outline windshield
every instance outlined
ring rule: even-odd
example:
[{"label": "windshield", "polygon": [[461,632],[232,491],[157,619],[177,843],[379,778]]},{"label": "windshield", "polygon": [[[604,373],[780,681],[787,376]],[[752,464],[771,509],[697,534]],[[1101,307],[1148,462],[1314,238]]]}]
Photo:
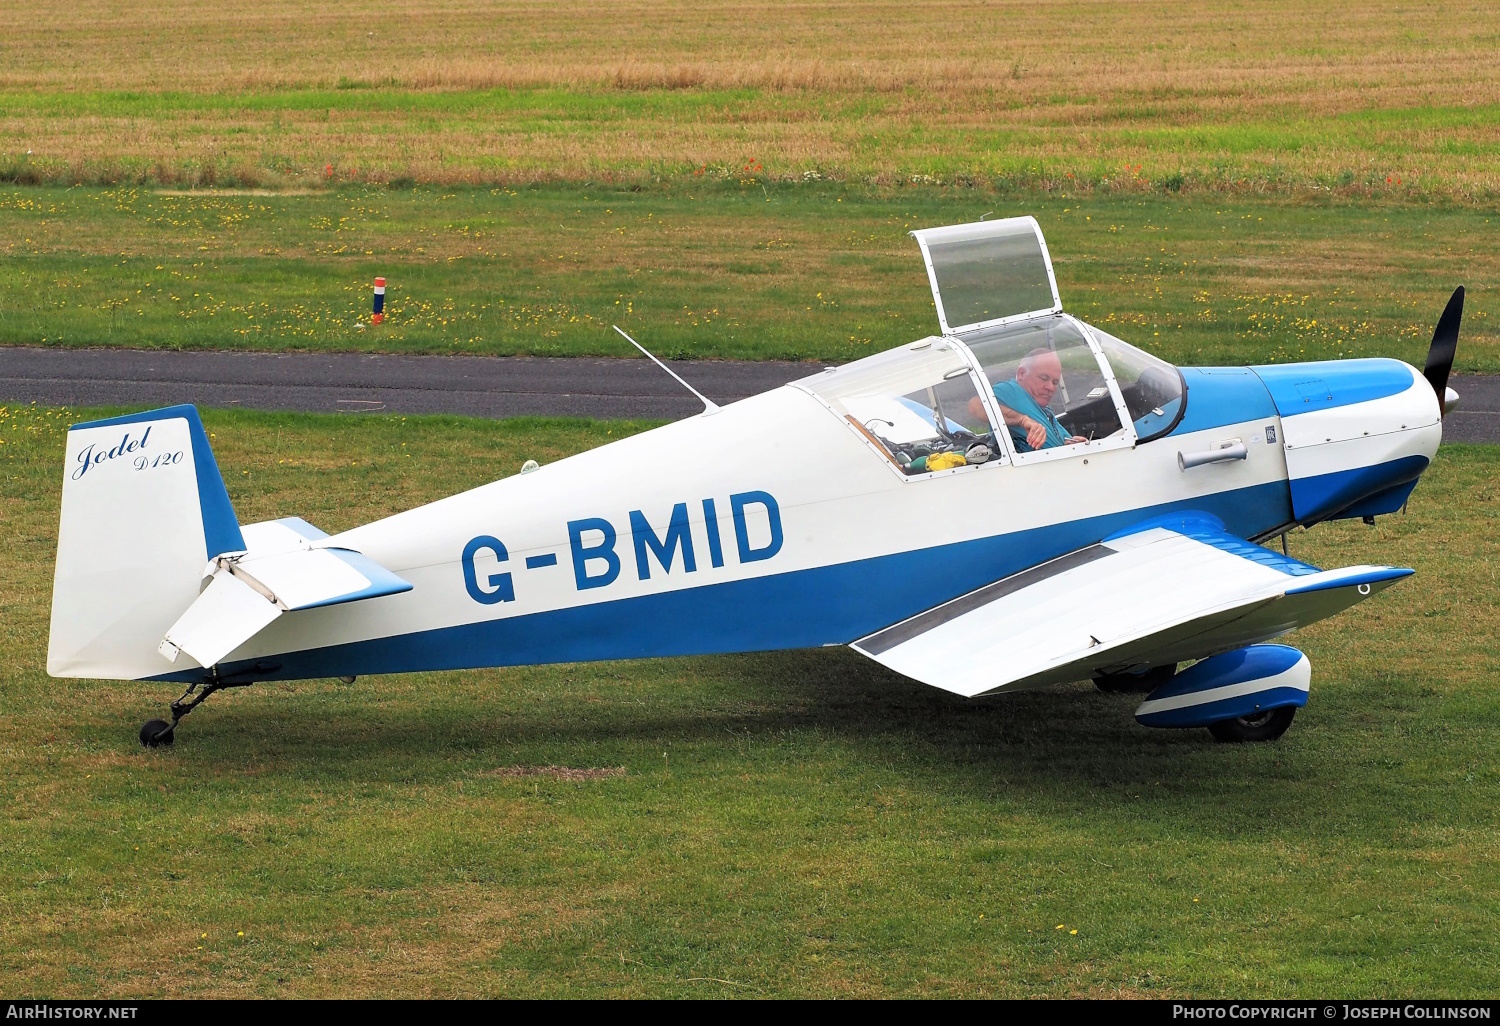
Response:
[{"label": "windshield", "polygon": [[1180,420],[1184,412],[1186,397],[1182,376],[1174,366],[1147,353],[1092,325],[1085,325],[1093,334],[1108,360],[1140,443],[1168,434]]},{"label": "windshield", "polygon": [[1097,358],[1077,322],[1066,316],[1048,316],[971,335],[964,339],[984,370],[1015,448],[1022,453],[1104,438],[1123,431],[1115,403]]}]

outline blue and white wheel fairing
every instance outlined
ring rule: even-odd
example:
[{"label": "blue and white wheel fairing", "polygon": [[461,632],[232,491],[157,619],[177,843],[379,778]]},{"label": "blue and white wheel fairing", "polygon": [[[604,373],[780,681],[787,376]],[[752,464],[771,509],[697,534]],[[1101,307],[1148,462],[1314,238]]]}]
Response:
[{"label": "blue and white wheel fairing", "polygon": [[1275,709],[1306,705],[1310,682],[1310,664],[1304,653],[1285,645],[1255,645],[1202,660],[1176,676],[1173,680],[1150,693],[1134,715],[1145,726],[1172,728],[1205,727],[1218,722],[1260,715]]}]

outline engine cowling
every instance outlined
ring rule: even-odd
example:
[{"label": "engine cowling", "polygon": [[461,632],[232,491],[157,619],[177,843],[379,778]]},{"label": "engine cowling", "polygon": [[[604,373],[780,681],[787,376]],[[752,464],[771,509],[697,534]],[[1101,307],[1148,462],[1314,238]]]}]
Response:
[{"label": "engine cowling", "polygon": [[1400,509],[1437,450],[1442,435],[1442,409],[1430,384],[1412,366],[1390,359],[1360,359],[1252,368],[1265,384],[1279,412],[1294,517],[1305,526],[1324,520],[1390,513]]}]

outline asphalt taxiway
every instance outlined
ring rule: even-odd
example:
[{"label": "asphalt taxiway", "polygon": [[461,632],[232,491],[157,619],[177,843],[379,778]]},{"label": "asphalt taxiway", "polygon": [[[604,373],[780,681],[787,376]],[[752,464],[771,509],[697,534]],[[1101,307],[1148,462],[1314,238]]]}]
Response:
[{"label": "asphalt taxiway", "polygon": [[[310,354],[0,347],[0,402],[64,406],[162,406],[188,402],[203,406],[322,412],[444,413],[493,418],[529,415],[604,418],[678,419],[700,411],[701,404],[651,362],[643,359],[406,356],[382,354]],[[822,365],[810,362],[672,361],[668,365],[700,391],[721,405],[820,371]],[[1445,421],[1445,441],[1500,443],[1500,376],[1456,376],[1450,384],[1461,395],[1461,406]]]}]

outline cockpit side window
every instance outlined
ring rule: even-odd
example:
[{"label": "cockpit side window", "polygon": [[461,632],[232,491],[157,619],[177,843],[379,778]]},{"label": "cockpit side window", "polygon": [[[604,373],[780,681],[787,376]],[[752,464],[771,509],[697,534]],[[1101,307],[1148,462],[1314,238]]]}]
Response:
[{"label": "cockpit side window", "polygon": [[931,341],[876,356],[800,383],[819,395],[908,477],[986,462],[1000,451],[969,364],[958,348],[948,343]]},{"label": "cockpit side window", "polygon": [[1170,433],[1180,421],[1185,412],[1186,391],[1182,376],[1176,367],[1141,350],[1092,325],[1086,325],[1105,354],[1121,392],[1139,442],[1146,442]]},{"label": "cockpit side window", "polygon": [[1124,432],[1115,401],[1098,360],[1077,322],[1065,316],[1049,316],[964,336],[965,342],[984,370],[1014,448],[1018,454],[1110,437]]}]

